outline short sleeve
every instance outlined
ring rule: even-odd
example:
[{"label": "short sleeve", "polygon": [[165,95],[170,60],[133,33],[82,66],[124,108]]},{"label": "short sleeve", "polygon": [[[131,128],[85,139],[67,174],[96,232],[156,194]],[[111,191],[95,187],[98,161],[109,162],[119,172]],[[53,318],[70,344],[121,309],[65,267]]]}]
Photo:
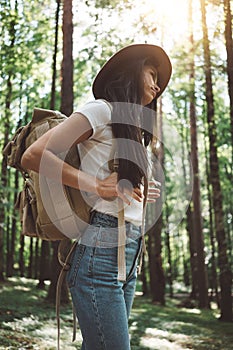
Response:
[{"label": "short sleeve", "polygon": [[92,139],[98,131],[107,125],[111,124],[111,106],[109,103],[99,99],[99,100],[90,101],[81,107],[74,111],[80,113],[85,116],[88,120],[93,130],[93,133],[91,137]]}]

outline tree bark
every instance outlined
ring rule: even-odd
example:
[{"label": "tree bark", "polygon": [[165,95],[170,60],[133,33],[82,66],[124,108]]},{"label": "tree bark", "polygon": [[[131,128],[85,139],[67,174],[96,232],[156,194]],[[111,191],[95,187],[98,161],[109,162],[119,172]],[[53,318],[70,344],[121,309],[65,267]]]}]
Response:
[{"label": "tree bark", "polygon": [[[12,97],[12,81],[14,77],[15,73],[13,68],[10,68],[10,70],[6,72],[6,83],[7,87],[6,89],[5,106],[4,135],[3,150],[7,144],[9,140],[10,122],[10,116],[11,112],[10,109]],[[0,209],[0,281],[4,281],[4,242],[5,220],[5,208],[2,200],[1,202]],[[16,33],[16,29],[17,19],[15,16],[10,18],[8,29],[9,43],[10,41],[9,50],[9,55],[10,55],[9,59],[15,59],[12,56],[13,49],[15,45]],[[7,160],[4,155],[2,159],[1,170],[1,179],[0,177],[1,185],[1,198],[6,198],[6,194],[5,192],[7,188]],[[17,0],[14,4],[14,9],[17,14],[17,10],[18,5]]]},{"label": "tree bark", "polygon": [[52,71],[52,79],[51,92],[50,109],[54,110],[55,108],[56,90],[56,78],[57,68],[56,70],[57,62],[58,43],[58,35],[59,23],[60,5],[61,1],[59,0],[57,0],[57,6],[55,18],[55,31],[54,50],[53,58]]},{"label": "tree bark", "polygon": [[[7,92],[5,102],[5,110],[4,135],[4,139],[3,150],[7,144],[9,140],[9,133],[10,123],[9,119],[10,115],[10,108],[12,92],[12,80],[11,82],[12,77],[13,76],[9,75],[7,81]],[[0,210],[0,281],[4,281],[4,241],[5,221],[5,208],[3,202],[4,201],[1,201]],[[5,156],[3,156],[1,166],[1,198],[6,198],[6,194],[5,191],[7,188],[7,160]]]},{"label": "tree bark", "polygon": [[231,322],[232,320],[232,297],[231,293],[232,283],[232,275],[228,260],[227,251],[227,240],[224,225],[224,218],[221,187],[219,175],[219,165],[217,151],[217,141],[215,120],[213,90],[212,84],[211,63],[208,33],[206,22],[206,9],[205,0],[201,0],[202,23],[203,35],[204,58],[205,66],[206,92],[207,113],[207,117],[210,153],[210,177],[212,189],[215,225],[216,233],[218,244],[218,261],[220,273],[219,282],[220,280],[221,296],[221,313],[220,320]]},{"label": "tree bark", "polygon": [[40,265],[39,263],[39,282],[37,286],[38,288],[43,289],[45,286],[44,280],[51,280],[51,276],[50,265],[51,265],[50,258],[50,242],[43,240],[41,244]]},{"label": "tree bark", "polygon": [[211,182],[210,177],[208,162],[209,158],[207,148],[206,141],[204,145],[205,147],[205,156],[207,161],[206,164],[207,189],[209,206],[209,230],[211,249],[211,270],[209,278],[209,286],[211,289],[211,294],[212,300],[215,297],[218,307],[220,307],[219,295],[218,288],[218,282],[216,264],[216,236],[214,227],[213,216],[213,204],[210,185]]},{"label": "tree bark", "polygon": [[[15,252],[16,234],[17,214],[13,212],[12,219],[11,233],[10,238],[9,251],[7,265],[7,275],[8,277],[12,277],[13,275],[13,271]],[[13,202],[15,203],[18,195],[16,191],[18,189],[19,181],[19,175],[18,171],[15,171],[14,178],[14,186],[15,190],[14,194],[14,198]]]},{"label": "tree bark", "polygon": [[29,258],[28,273],[28,278],[32,278],[33,276],[33,265],[34,255],[33,242],[33,238],[30,238],[30,243]]},{"label": "tree bark", "polygon": [[25,271],[24,254],[25,238],[25,236],[21,235],[20,238],[20,242],[19,259],[19,263],[20,277],[24,277],[25,275]]},{"label": "tree bark", "polygon": [[202,226],[202,213],[201,206],[200,189],[199,170],[198,149],[197,134],[196,111],[195,104],[196,106],[195,89],[195,79],[194,52],[193,54],[194,44],[192,22],[192,0],[189,0],[189,32],[190,36],[189,36],[191,51],[190,56],[190,67],[189,80],[191,84],[190,99],[190,108],[189,112],[190,118],[190,127],[191,149],[191,160],[193,171],[193,191],[192,195],[193,207],[193,221],[194,229],[193,233],[196,237],[197,266],[198,274],[198,299],[200,308],[209,308],[208,292],[208,288],[206,268],[205,263],[204,242]]},{"label": "tree bark", "polygon": [[[162,203],[162,196],[156,200],[154,217],[158,218],[156,222],[148,232],[149,236],[149,247],[148,251],[149,255],[149,265],[150,283],[150,287],[152,298],[152,302],[156,303],[160,303],[161,305],[165,305],[165,276],[162,264],[162,260],[161,253],[162,249],[161,236],[163,221],[162,214],[157,214],[161,213]],[[163,139],[162,134],[162,102],[160,99],[159,110],[157,116],[157,127],[158,139],[160,142],[161,147],[157,151],[154,146],[152,151],[157,158],[161,166],[157,167],[155,162],[155,176],[156,180],[162,182],[162,178],[161,169],[163,168],[164,158],[164,151],[162,143]]]},{"label": "tree bark", "polygon": [[190,295],[190,298],[197,300],[198,294],[198,287],[197,289],[198,283],[198,273],[197,264],[196,243],[196,238],[193,232],[193,203],[191,202],[188,207],[186,215],[187,219],[187,230],[189,238],[189,242],[190,260],[191,269],[192,283],[192,287]]},{"label": "tree bark", "polygon": [[226,44],[227,60],[227,68],[228,84],[228,88],[230,103],[230,112],[231,130],[231,134],[232,148],[233,146],[233,49],[232,28],[232,19],[231,8],[231,4],[230,0],[224,0],[224,4],[225,24],[225,40]]},{"label": "tree bark", "polygon": [[172,299],[173,295],[173,278],[172,259],[172,255],[170,241],[170,235],[169,224],[168,217],[169,219],[168,211],[168,207],[166,206],[165,214],[166,216],[166,221],[165,238],[165,242],[167,249],[167,263],[168,261],[167,275],[166,273],[168,283],[169,285],[169,294]]},{"label": "tree bark", "polygon": [[73,25],[72,4],[72,0],[64,0],[63,5],[63,24],[62,28],[63,32],[63,56],[61,72],[61,79],[62,83],[61,88],[61,112],[68,116],[72,113],[73,109],[73,40]]},{"label": "tree bark", "polygon": [[[51,283],[48,292],[47,296],[47,300],[53,303],[55,303],[56,297],[56,290],[58,277],[61,269],[61,267],[58,261],[58,251],[59,241],[54,241],[56,242],[52,242],[53,253],[52,258],[52,262],[51,267],[52,265],[51,278]],[[69,301],[69,295],[67,286],[66,282],[62,284],[61,294],[61,298],[60,302],[64,304],[68,303]]]}]

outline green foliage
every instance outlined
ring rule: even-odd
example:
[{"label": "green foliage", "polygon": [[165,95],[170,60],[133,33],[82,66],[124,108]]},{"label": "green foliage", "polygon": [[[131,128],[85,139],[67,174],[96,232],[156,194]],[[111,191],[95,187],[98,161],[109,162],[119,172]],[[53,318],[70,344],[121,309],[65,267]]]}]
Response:
[{"label": "green foliage", "polygon": [[[5,105],[6,101],[4,97],[9,92],[9,83],[12,88],[12,93],[10,97],[12,106],[11,111],[12,119],[11,128],[14,127],[18,120],[21,113],[25,112],[43,97],[43,99],[46,95],[45,91],[48,90],[48,72],[51,72],[52,52],[52,23],[50,18],[53,8],[49,5],[50,1],[47,0],[43,2],[39,1],[31,2],[20,1],[14,2],[6,2],[0,9],[1,35],[2,42],[0,56],[0,70],[1,72],[0,85],[1,92],[0,103],[1,108]],[[1,118],[1,123],[5,120]],[[40,11],[37,10],[39,5]]]},{"label": "green foliage", "polygon": [[86,3],[89,6],[91,4],[93,5],[94,4],[96,8],[103,8],[107,7],[108,9],[108,7],[112,8],[116,6],[119,2],[119,0],[96,0],[92,1],[94,0],[89,1],[87,0]]}]

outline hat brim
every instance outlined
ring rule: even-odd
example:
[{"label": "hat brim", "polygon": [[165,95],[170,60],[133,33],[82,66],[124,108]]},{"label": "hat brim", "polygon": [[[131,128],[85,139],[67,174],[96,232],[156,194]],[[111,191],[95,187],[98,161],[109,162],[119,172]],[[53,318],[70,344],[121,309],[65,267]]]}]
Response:
[{"label": "hat brim", "polygon": [[136,60],[146,58],[148,57],[154,65],[157,71],[158,77],[158,85],[160,89],[159,93],[157,94],[156,99],[162,94],[166,87],[170,79],[172,70],[172,66],[169,58],[165,51],[160,47],[155,45],[145,44],[135,44],[123,48],[113,55],[103,66],[95,78],[93,84],[92,88],[93,94],[96,99],[100,98],[104,98],[103,90],[106,84],[109,80],[112,74],[116,70],[121,70],[125,66],[129,65]]}]

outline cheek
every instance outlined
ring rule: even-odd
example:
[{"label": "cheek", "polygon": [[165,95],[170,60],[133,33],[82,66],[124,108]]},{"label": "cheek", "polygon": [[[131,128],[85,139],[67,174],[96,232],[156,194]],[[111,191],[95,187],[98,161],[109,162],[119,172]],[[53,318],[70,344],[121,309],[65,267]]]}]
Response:
[{"label": "cheek", "polygon": [[144,88],[146,88],[148,86],[149,82],[148,76],[145,75],[144,78]]}]

